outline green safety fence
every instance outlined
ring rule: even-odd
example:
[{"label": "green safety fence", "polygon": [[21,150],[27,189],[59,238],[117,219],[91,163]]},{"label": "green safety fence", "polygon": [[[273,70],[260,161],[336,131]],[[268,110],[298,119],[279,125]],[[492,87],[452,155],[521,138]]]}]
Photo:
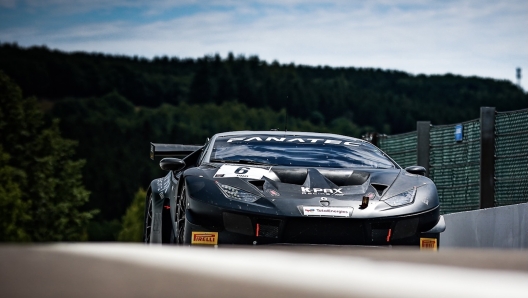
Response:
[{"label": "green safety fence", "polygon": [[396,135],[380,136],[378,143],[379,148],[389,155],[397,163],[404,168],[408,166],[417,165],[417,131],[401,134]]},{"label": "green safety fence", "polygon": [[518,111],[504,112],[496,112],[495,123],[495,199],[495,206],[501,206],[528,202],[528,109]]},{"label": "green safety fence", "polygon": [[436,184],[440,200],[440,210],[441,214],[479,209],[480,203],[479,187],[480,165],[480,121],[477,119],[462,123],[463,129],[463,137],[462,141],[454,141],[455,125],[432,126],[430,132],[430,143],[429,176]]},{"label": "green safety fence", "polygon": [[[429,176],[436,184],[441,204],[440,210],[441,214],[480,209],[480,190],[481,152],[480,119],[460,123],[463,127],[463,141],[455,141],[454,134],[456,124],[429,127]],[[519,111],[495,112],[495,128],[494,193],[494,206],[503,206],[528,202],[528,108]],[[400,166],[405,167],[417,164],[417,154],[418,146],[417,131],[406,133],[379,137],[378,146],[396,161]]]}]

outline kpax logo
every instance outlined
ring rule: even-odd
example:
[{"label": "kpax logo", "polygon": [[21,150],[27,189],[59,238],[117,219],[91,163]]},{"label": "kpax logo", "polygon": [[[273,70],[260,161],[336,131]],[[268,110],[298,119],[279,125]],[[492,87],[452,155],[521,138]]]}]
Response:
[{"label": "kpax logo", "polygon": [[311,188],[301,187],[301,190],[302,194],[324,195],[343,195],[342,190],[342,188],[334,188],[330,189],[330,188],[325,189],[321,188]]}]

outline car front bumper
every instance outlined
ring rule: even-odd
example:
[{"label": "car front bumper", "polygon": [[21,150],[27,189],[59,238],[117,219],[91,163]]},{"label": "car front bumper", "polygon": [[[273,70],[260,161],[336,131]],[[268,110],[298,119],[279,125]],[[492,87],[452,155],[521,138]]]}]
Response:
[{"label": "car front bumper", "polygon": [[399,216],[380,217],[368,219],[294,216],[275,215],[249,212],[244,210],[212,204],[187,196],[188,208],[186,214],[186,243],[192,243],[192,232],[217,232],[217,244],[254,244],[287,243],[324,244],[350,245],[419,245],[421,237],[437,237],[439,233],[445,229],[445,224],[440,215],[438,206],[423,212]]}]

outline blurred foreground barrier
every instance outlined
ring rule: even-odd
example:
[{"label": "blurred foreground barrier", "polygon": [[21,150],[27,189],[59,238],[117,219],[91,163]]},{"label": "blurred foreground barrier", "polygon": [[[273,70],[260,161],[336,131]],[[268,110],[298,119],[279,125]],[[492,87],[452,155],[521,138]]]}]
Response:
[{"label": "blurred foreground barrier", "polygon": [[482,107],[479,119],[448,125],[431,125],[429,121],[417,121],[417,131],[395,135],[379,135],[374,133],[364,137],[384,151],[403,167],[419,165],[427,169],[427,176],[436,183],[441,203],[441,213],[445,214],[528,202],[528,109],[505,112],[496,112],[494,107]]},{"label": "blurred foreground barrier", "polygon": [[440,245],[443,248],[447,247],[486,248],[495,248],[528,249],[528,203],[520,204],[478,210],[455,213],[444,215],[447,227],[446,231],[441,234]]}]

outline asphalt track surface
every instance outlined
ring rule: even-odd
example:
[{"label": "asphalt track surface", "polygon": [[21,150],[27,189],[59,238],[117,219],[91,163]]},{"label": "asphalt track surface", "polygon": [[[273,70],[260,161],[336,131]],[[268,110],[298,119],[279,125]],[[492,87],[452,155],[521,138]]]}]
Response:
[{"label": "asphalt track surface", "polygon": [[0,297],[350,297],[528,297],[528,251],[510,250],[461,250],[443,249],[437,252],[389,248],[327,246],[294,246],[206,247],[148,246],[137,244],[87,244],[9,245],[0,245]]}]

